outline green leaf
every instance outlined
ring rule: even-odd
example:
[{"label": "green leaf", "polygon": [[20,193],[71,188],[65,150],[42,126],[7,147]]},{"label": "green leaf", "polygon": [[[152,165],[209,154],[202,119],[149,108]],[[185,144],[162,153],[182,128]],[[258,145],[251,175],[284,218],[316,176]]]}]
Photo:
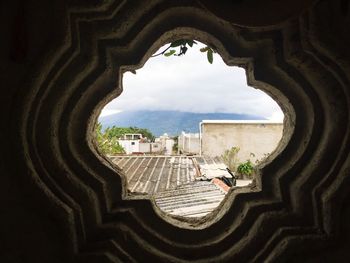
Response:
[{"label": "green leaf", "polygon": [[209,48],[208,45],[207,47],[202,48],[201,47],[200,52],[207,52]]},{"label": "green leaf", "polygon": [[172,55],[177,51],[175,50],[172,50],[168,51],[168,52],[163,55],[167,57],[168,57]]},{"label": "green leaf", "polygon": [[187,44],[191,47],[194,45],[192,44],[196,44],[196,42],[192,40],[187,40]]},{"label": "green leaf", "polygon": [[184,40],[180,39],[182,40],[177,40],[173,42],[172,42],[170,46],[172,47],[176,47],[181,45],[186,44],[186,40]]},{"label": "green leaf", "polygon": [[212,64],[213,62],[213,51],[209,48],[207,52],[207,58],[209,63]]}]

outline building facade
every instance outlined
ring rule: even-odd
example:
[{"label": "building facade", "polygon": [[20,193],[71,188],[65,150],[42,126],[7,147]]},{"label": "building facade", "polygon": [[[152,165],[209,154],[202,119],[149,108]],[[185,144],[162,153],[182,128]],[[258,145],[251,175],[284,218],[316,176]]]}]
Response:
[{"label": "building facade", "polygon": [[165,155],[172,155],[173,151],[173,147],[175,143],[174,139],[173,139],[166,133],[164,133],[164,134],[155,139],[155,143],[158,143],[161,147],[161,153]]},{"label": "building facade", "polygon": [[142,134],[124,134],[118,141],[119,144],[123,147],[126,154],[129,154],[136,153],[140,152],[140,141],[142,138]]},{"label": "building facade", "polygon": [[249,159],[253,162],[264,159],[268,155],[272,153],[276,148],[282,137],[283,133],[283,122],[272,122],[264,120],[253,121],[247,120],[243,121],[217,120],[203,120],[200,124],[201,143],[200,148],[200,154],[212,157],[219,157],[224,155],[225,151],[229,150],[233,147],[238,147],[237,160],[239,162],[243,162]]},{"label": "building facade", "polygon": [[200,137],[199,133],[188,133],[182,132],[180,136],[179,134],[178,141],[178,149],[179,153],[186,154],[191,154],[196,155],[200,154]]}]

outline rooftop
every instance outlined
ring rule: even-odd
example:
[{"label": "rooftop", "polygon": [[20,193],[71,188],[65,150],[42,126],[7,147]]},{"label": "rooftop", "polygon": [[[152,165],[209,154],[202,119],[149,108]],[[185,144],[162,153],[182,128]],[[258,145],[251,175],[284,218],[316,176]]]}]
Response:
[{"label": "rooftop", "polygon": [[127,181],[127,190],[130,194],[135,195],[153,196],[158,206],[167,213],[175,215],[194,217],[203,216],[213,211],[220,203],[228,191],[210,179],[223,176],[228,177],[233,177],[227,172],[226,167],[223,163],[221,158],[213,158],[198,156],[116,156],[111,158],[123,171]]}]

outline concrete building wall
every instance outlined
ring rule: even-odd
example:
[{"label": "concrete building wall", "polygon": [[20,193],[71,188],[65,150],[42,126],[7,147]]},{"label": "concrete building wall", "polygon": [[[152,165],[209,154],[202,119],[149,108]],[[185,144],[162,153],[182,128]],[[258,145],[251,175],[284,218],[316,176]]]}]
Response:
[{"label": "concrete building wall", "polygon": [[240,149],[237,155],[237,161],[242,162],[248,159],[254,162],[262,159],[267,155],[274,151],[283,135],[283,123],[256,123],[248,122],[244,123],[232,122],[222,122],[218,123],[210,122],[203,122],[201,126],[202,137],[201,140],[201,151],[202,155],[207,155],[213,157],[223,155],[224,152],[232,147],[239,147]]},{"label": "concrete building wall", "polygon": [[139,140],[118,140],[119,144],[124,148],[126,154],[130,154],[134,152],[139,152]]},{"label": "concrete building wall", "polygon": [[139,146],[139,152],[146,153],[152,152],[151,151],[151,143],[145,142],[147,143],[140,143]]},{"label": "concrete building wall", "polygon": [[162,145],[159,143],[154,142],[152,143],[151,144],[151,149],[152,153],[161,153],[163,149],[162,150]]},{"label": "concrete building wall", "polygon": [[172,155],[173,148],[174,144],[174,140],[172,139],[167,139],[165,142],[165,155]]},{"label": "concrete building wall", "polygon": [[[350,113],[350,18],[349,1],[340,0],[268,1],[100,1],[93,0],[55,1],[41,0],[31,1],[1,1],[1,82],[0,113],[2,118],[0,180],[0,263],[98,263],[111,261],[130,262],[349,262],[350,257],[350,141],[349,117]],[[187,37],[215,46],[225,61],[233,62],[233,58],[249,57],[258,62],[253,65],[245,60],[234,60],[249,69],[249,75],[258,78],[260,85],[251,78],[249,82],[269,92],[283,106],[286,113],[286,136],[295,133],[283,153],[265,175],[260,194],[241,194],[232,202],[234,192],[224,200],[217,211],[204,218],[194,218],[188,221],[165,217],[142,194],[137,201],[122,197],[126,192],[126,183],[119,169],[113,171],[92,147],[95,136],[93,126],[102,107],[121,91],[122,75],[119,65],[143,65],[148,57],[162,44]],[[198,99],[189,87],[188,100]]]},{"label": "concrete building wall", "polygon": [[162,135],[155,139],[155,143],[159,144],[161,148],[159,149],[163,154],[167,155],[171,155],[173,150],[173,146],[175,142],[174,139],[170,138],[168,134],[166,133],[165,133]]},{"label": "concrete building wall", "polygon": [[187,154],[199,154],[200,152],[200,138],[198,133],[186,133],[182,132],[182,133],[178,138],[178,147],[180,152]]},{"label": "concrete building wall", "polygon": [[157,143],[143,142],[139,144],[139,152],[144,153],[160,153],[162,150],[161,144],[159,143]]}]

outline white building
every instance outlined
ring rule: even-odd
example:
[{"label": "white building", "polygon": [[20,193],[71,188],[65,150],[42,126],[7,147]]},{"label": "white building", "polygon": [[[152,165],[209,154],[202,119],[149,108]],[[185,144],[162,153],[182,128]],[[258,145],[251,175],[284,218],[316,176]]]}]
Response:
[{"label": "white building", "polygon": [[140,141],[142,138],[142,134],[124,134],[123,137],[119,138],[118,142],[124,149],[126,154],[129,154],[136,153],[140,152]]},{"label": "white building", "polygon": [[180,136],[179,134],[178,141],[178,147],[179,153],[187,154],[191,154],[196,155],[200,154],[200,134],[198,133],[188,133],[182,132]]},{"label": "white building", "polygon": [[146,138],[142,137],[142,134],[126,134],[122,136],[122,137],[118,139],[118,143],[124,148],[126,154],[141,153],[145,153],[143,154],[150,153],[162,154],[167,151],[166,150],[167,148],[166,144],[168,143],[169,144],[168,140],[164,137],[161,141],[157,142],[149,142]]},{"label": "white building", "polygon": [[160,143],[156,142],[140,142],[139,147],[139,152],[144,153],[154,153],[161,154],[162,150],[162,145]]},{"label": "white building", "polygon": [[161,152],[166,155],[172,155],[173,149],[173,147],[175,143],[174,139],[170,138],[168,134],[166,133],[163,134],[163,135],[155,139],[155,142],[160,144],[161,146],[162,151]]}]

